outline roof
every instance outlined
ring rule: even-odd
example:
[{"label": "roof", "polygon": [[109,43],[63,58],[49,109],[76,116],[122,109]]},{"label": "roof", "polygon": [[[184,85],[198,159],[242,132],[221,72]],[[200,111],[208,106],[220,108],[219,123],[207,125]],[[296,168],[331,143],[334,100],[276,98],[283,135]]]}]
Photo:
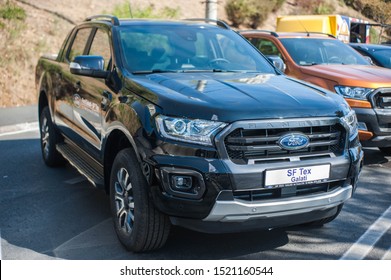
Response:
[{"label": "roof", "polygon": [[300,37],[305,38],[311,37],[309,38],[330,38],[335,39],[334,35],[324,33],[312,32],[278,32],[263,30],[247,30],[243,31],[240,31],[241,34],[246,35],[250,35],[249,34],[253,35],[260,34],[266,34],[270,35],[274,37],[283,38],[296,38]]},{"label": "roof", "polygon": [[165,26],[172,25],[193,25],[200,24],[204,25],[207,24],[212,26],[214,25],[226,29],[230,29],[229,25],[223,21],[219,20],[216,20],[201,18],[178,20],[141,19],[118,18],[112,15],[96,15],[86,18],[84,22],[95,22],[110,23],[115,26],[121,26],[138,25],[142,24],[143,25],[160,25],[158,26],[167,25]]},{"label": "roof", "polygon": [[354,48],[356,48],[366,50],[372,50],[391,49],[391,45],[387,45],[383,44],[379,45],[375,44],[371,44],[353,43],[348,44]]}]

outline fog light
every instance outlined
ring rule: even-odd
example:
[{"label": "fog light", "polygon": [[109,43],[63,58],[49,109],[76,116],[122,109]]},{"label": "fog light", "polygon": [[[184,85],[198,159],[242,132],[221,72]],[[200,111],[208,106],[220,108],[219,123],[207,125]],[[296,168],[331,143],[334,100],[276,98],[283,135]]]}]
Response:
[{"label": "fog light", "polygon": [[173,196],[178,197],[190,199],[200,199],[205,194],[206,188],[204,180],[202,174],[194,170],[190,170],[186,169],[171,167],[161,167],[160,172],[161,176],[159,176],[163,188],[166,193]]},{"label": "fog light", "polygon": [[366,124],[363,122],[358,122],[358,129],[361,130],[367,131],[368,130]]},{"label": "fog light", "polygon": [[190,176],[181,176],[176,175],[172,176],[173,181],[172,186],[173,184],[174,188],[181,190],[188,190],[192,188],[192,177]]}]

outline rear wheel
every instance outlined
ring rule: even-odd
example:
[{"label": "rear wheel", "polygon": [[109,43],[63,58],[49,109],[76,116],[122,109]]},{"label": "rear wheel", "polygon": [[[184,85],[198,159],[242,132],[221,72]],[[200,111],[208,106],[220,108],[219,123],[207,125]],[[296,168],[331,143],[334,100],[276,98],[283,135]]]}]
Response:
[{"label": "rear wheel", "polygon": [[61,154],[56,150],[56,145],[62,141],[62,137],[58,132],[52,122],[49,108],[45,107],[42,111],[40,118],[40,135],[42,156],[44,161],[46,165],[53,167],[53,166],[57,166],[65,164],[65,161]]},{"label": "rear wheel", "polygon": [[379,147],[380,151],[381,151],[386,155],[391,155],[391,147]]},{"label": "rear wheel", "polygon": [[163,246],[167,239],[170,229],[170,225],[168,217],[156,209],[152,202],[147,189],[148,186],[145,177],[142,172],[140,165],[132,149],[123,149],[116,157],[113,164],[110,180],[110,199],[112,215],[114,220],[114,226],[120,242],[129,250],[136,252],[148,251],[157,249]]}]

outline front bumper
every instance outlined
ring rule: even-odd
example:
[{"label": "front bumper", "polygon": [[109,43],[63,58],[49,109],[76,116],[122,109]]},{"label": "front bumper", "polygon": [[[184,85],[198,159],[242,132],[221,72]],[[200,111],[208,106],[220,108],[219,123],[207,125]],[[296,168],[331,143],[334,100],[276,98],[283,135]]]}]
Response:
[{"label": "front bumper", "polygon": [[[154,157],[154,165],[155,173],[159,177],[160,183],[152,185],[150,190],[156,206],[161,211],[172,217],[191,219],[196,219],[200,221],[207,221],[216,220],[215,216],[224,208],[229,208],[233,206],[233,214],[238,210],[236,214],[247,213],[247,209],[256,215],[249,218],[260,218],[265,219],[269,215],[281,216],[306,212],[327,210],[344,201],[354,193],[362,166],[363,152],[360,146],[349,149],[347,153],[339,157],[311,160],[306,161],[305,165],[330,164],[330,173],[329,184],[317,198],[312,195],[294,196],[296,192],[296,187],[290,187],[278,188],[271,190],[276,192],[270,196],[274,196],[278,191],[279,198],[274,200],[268,199],[258,203],[254,202],[245,207],[240,207],[244,205],[240,200],[232,199],[231,204],[227,204],[227,200],[221,200],[229,193],[241,193],[251,191],[266,192],[264,185],[264,175],[266,170],[270,168],[285,168],[294,167],[304,163],[292,162],[283,164],[279,163],[239,166],[220,159],[211,159],[196,157],[159,155]],[[189,174],[196,172],[202,176],[205,187],[205,192],[201,198],[179,197],[173,192],[168,191],[161,179],[162,170],[180,171],[189,170]],[[285,206],[290,205],[296,209],[285,212],[278,213],[277,209],[270,210],[273,203]],[[313,205],[313,209],[300,206],[301,202],[313,200],[320,204]],[[307,187],[316,189],[321,187],[314,184]],[[229,218],[221,220],[234,219],[230,213]],[[264,214],[263,209],[267,209]]]},{"label": "front bumper", "polygon": [[367,140],[361,141],[362,145],[368,147],[387,147],[391,146],[391,109],[372,109],[354,108],[359,122],[364,123],[367,127],[369,132],[373,133],[373,137]]},{"label": "front bumper", "polygon": [[227,233],[260,230],[289,226],[306,223],[330,217],[336,214],[340,205],[350,198],[353,192],[353,188],[350,184],[330,193],[322,195],[313,195],[301,198],[292,198],[280,199],[264,202],[248,202],[238,201],[230,197],[232,193],[223,191],[219,195],[215,205],[209,215],[202,220],[191,219],[176,217],[171,217],[171,222],[176,225],[202,232],[211,233]]},{"label": "front bumper", "polygon": [[343,203],[352,196],[353,190],[352,184],[351,185],[343,186],[331,192],[318,195],[310,195],[303,197],[297,197],[254,202],[247,202],[233,199],[227,199],[227,194],[223,192],[220,193],[213,208],[207,217],[203,219],[204,221],[225,222],[244,222],[251,219],[270,219],[278,217],[287,216],[306,213],[314,211],[320,211],[333,208]]},{"label": "front bumper", "polygon": [[[224,151],[225,145],[222,139],[226,138],[227,131],[222,131],[217,138],[217,150],[208,152],[198,150],[193,146],[186,145],[179,143],[163,143],[159,146],[161,153],[152,155],[150,158],[159,184],[154,184],[151,188],[151,193],[156,207],[162,212],[170,216],[172,223],[196,230],[210,232],[229,232],[263,228],[278,227],[309,222],[329,217],[336,213],[338,206],[351,197],[354,192],[362,166],[363,152],[357,138],[348,143],[339,143],[338,148],[336,154],[331,151],[305,154],[303,155],[291,154],[251,161],[245,164],[235,163]],[[266,175],[267,170],[278,170],[325,165],[330,167],[328,179],[304,183],[288,184],[283,186],[265,187]],[[198,188],[186,195],[182,193],[187,191],[172,187],[177,181],[177,176],[192,177],[191,181],[184,178],[178,181],[196,182]],[[313,120],[299,123],[304,126],[319,123],[323,126],[326,121]],[[236,125],[246,126],[251,124],[242,122]],[[226,128],[228,132],[235,128]]]},{"label": "front bumper", "polygon": [[391,147],[391,88],[379,88],[372,93],[369,98],[372,108],[353,108],[355,111],[359,122],[365,124],[367,128],[367,131],[363,130],[360,130],[360,139],[363,146],[374,147]]}]

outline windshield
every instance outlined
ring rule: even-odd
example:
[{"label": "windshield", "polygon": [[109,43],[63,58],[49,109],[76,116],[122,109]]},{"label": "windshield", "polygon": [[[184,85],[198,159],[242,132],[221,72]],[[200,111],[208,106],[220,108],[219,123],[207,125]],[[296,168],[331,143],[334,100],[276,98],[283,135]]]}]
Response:
[{"label": "windshield", "polygon": [[285,38],[280,40],[292,58],[297,64],[305,66],[320,64],[335,64],[358,65],[370,65],[370,63],[362,56],[355,51],[349,46],[338,40],[311,38]]},{"label": "windshield", "polygon": [[388,49],[383,49],[375,50],[370,54],[384,67],[391,68],[391,48],[386,48]]},{"label": "windshield", "polygon": [[121,27],[119,32],[121,44],[122,57],[126,68],[132,73],[178,71],[178,72],[209,71],[221,72],[230,71],[244,71],[268,73],[276,73],[274,69],[247,41],[231,30],[222,29],[214,26],[202,25],[182,25],[134,25]]}]

